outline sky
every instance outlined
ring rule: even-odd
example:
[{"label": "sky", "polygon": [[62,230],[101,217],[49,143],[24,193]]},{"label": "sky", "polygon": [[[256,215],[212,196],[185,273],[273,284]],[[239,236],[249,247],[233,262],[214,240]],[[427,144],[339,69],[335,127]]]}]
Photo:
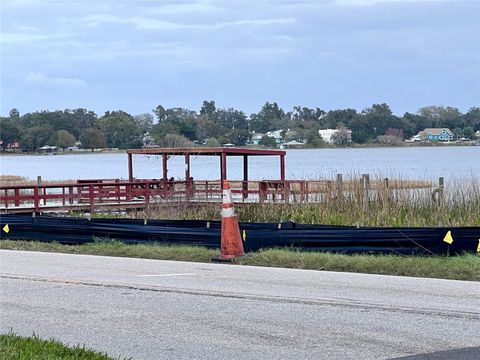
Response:
[{"label": "sky", "polygon": [[378,103],[388,103],[396,115],[417,111],[421,106],[438,105],[458,107],[463,113],[473,106],[480,106],[480,1],[395,1],[389,0],[255,1],[51,0],[1,0],[0,59],[0,114],[6,116],[13,107],[23,113],[44,110],[87,108],[102,116],[105,111],[123,110],[135,115],[151,111],[159,105],[199,110],[204,100],[215,100],[217,107],[241,109],[248,115],[257,112],[266,101],[277,102],[286,112],[299,105],[326,110],[353,108],[359,111]]}]

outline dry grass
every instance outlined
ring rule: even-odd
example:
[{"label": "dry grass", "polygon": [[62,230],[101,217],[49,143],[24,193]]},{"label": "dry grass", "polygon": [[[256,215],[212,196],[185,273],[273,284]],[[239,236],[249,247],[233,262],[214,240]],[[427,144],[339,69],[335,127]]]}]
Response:
[{"label": "dry grass", "polygon": [[0,175],[0,186],[1,186],[22,185],[28,182],[27,178],[21,176],[11,175]]},{"label": "dry grass", "polygon": [[[0,175],[0,186],[32,186],[38,184],[36,178],[35,180],[29,179],[25,177],[13,175]],[[42,180],[42,185],[52,185],[60,183],[64,184],[65,183],[71,183],[73,184],[77,182],[74,180],[61,180],[63,181],[55,180]]]},{"label": "dry grass", "polygon": [[[240,220],[246,222],[269,222],[292,221],[300,223],[342,225],[381,226],[480,226],[480,182],[476,178],[459,181],[452,180],[445,185],[443,200],[439,199],[439,195],[431,188],[420,188],[410,189],[398,179],[395,188],[387,187],[370,191],[368,204],[364,202],[364,189],[359,183],[351,189],[340,194],[333,191],[326,196],[318,197],[319,203],[251,203],[237,204],[236,209]],[[168,219],[220,219],[218,204],[198,204],[180,201],[175,203],[161,203],[153,205],[149,208],[130,215],[137,218]]]}]

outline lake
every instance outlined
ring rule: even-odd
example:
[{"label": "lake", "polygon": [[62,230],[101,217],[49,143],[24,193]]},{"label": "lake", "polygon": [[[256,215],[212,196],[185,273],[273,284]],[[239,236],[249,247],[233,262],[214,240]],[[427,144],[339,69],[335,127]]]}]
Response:
[{"label": "lake", "polygon": [[[287,150],[286,163],[286,179],[309,179],[334,178],[337,173],[347,175],[367,173],[384,177],[411,179],[436,179],[441,176],[447,178],[480,178],[480,147],[470,146],[441,146],[435,147],[367,148],[304,149],[294,150]],[[90,178],[127,178],[127,155],[119,153],[110,154],[92,153],[48,156],[44,155],[6,155],[0,156],[1,175],[17,175],[33,179],[40,175],[45,180],[60,180]],[[279,178],[279,157],[250,157],[249,162],[249,176],[251,180]],[[191,173],[194,179],[220,179],[219,157],[192,156],[191,161]],[[134,176],[138,178],[161,178],[162,166],[160,157],[134,155]],[[242,179],[242,158],[227,158],[228,166],[228,178],[233,179]],[[169,160],[169,175],[178,178],[184,177],[184,168],[183,157],[176,156]]]}]

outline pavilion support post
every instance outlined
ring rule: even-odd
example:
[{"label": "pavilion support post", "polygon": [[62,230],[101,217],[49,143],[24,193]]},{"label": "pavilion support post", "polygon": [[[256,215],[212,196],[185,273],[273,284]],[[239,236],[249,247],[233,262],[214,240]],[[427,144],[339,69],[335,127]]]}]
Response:
[{"label": "pavilion support post", "polygon": [[128,176],[129,182],[132,182],[133,180],[133,169],[132,154],[130,153],[128,153]]},{"label": "pavilion support post", "polygon": [[168,176],[167,171],[168,173],[167,167],[167,163],[168,159],[167,154],[162,154],[162,162],[163,172],[162,177],[164,182],[166,182],[168,180]]},{"label": "pavilion support post", "polygon": [[281,181],[285,181],[285,155],[280,155],[280,177]]},{"label": "pavilion support post", "polygon": [[186,193],[189,194],[192,186],[190,172],[190,156],[187,152],[185,155],[185,177],[186,183],[185,181],[186,187]]},{"label": "pavilion support post", "polygon": [[243,158],[243,174],[242,195],[243,199],[246,199],[248,196],[249,185],[248,180],[248,155],[244,155]]},{"label": "pavilion support post", "polygon": [[223,153],[222,154],[221,160],[222,162],[221,166],[222,172],[222,181],[225,180],[227,180],[227,154]]}]

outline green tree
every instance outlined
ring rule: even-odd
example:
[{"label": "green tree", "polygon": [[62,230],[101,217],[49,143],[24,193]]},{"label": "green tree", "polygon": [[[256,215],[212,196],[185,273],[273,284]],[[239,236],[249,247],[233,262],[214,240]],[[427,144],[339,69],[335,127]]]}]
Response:
[{"label": "green tree", "polygon": [[159,141],[159,145],[162,147],[170,148],[189,147],[193,145],[191,141],[187,138],[181,135],[177,134],[167,134]]},{"label": "green tree", "polygon": [[208,138],[206,144],[207,147],[220,147],[221,145],[219,141],[215,138],[211,137],[212,138]]},{"label": "green tree", "polygon": [[325,143],[321,136],[319,135],[318,130],[314,131],[309,131],[307,132],[305,137],[304,138],[307,142],[307,146],[311,148],[316,148],[321,147],[325,145]]},{"label": "green tree", "polygon": [[21,137],[21,145],[22,149],[29,151],[33,151],[48,144],[48,140],[52,137],[53,131],[52,126],[46,125],[44,126],[34,126],[25,130],[23,135]]},{"label": "green tree", "polygon": [[341,109],[328,111],[322,119],[322,128],[327,129],[327,128],[332,129],[336,129],[340,123],[344,124],[347,128],[351,128],[351,123],[358,115],[356,110],[348,108],[349,109]]},{"label": "green tree", "polygon": [[463,133],[464,133],[463,136],[468,139],[473,139],[474,137],[474,129],[472,127],[468,126],[466,128],[465,126]]},{"label": "green tree", "polygon": [[82,108],[78,108],[73,110],[67,109],[64,112],[64,117],[69,124],[69,131],[77,138],[78,138],[82,130],[94,127],[98,119],[97,115],[92,111],[87,110]]},{"label": "green tree", "polygon": [[229,142],[234,144],[238,146],[242,146],[245,145],[249,137],[249,134],[247,129],[240,129],[236,128],[231,131],[228,135]]},{"label": "green tree", "polygon": [[250,129],[256,132],[264,133],[270,131],[282,128],[285,121],[285,112],[280,108],[276,102],[270,103],[266,102],[258,113],[250,115]]},{"label": "green tree", "polygon": [[74,145],[76,140],[74,136],[72,134],[65,130],[57,130],[52,136],[48,142],[52,145],[57,146],[65,150],[66,147],[69,147]]},{"label": "green tree", "polygon": [[464,128],[463,120],[463,116],[460,111],[456,108],[447,106],[448,107],[438,106],[427,106],[419,109],[419,115],[423,116],[429,120],[431,125],[430,127],[443,127],[452,128],[457,127]]},{"label": "green tree", "polygon": [[94,128],[89,128],[81,131],[79,138],[83,148],[87,149],[91,149],[92,151],[97,148],[106,148],[106,138],[104,134],[100,129]]},{"label": "green tree", "polygon": [[150,131],[153,126],[153,120],[154,120],[153,116],[149,113],[145,113],[134,116],[134,119],[136,123],[142,134],[144,134]]},{"label": "green tree", "polygon": [[124,111],[114,111],[112,112],[106,112],[104,116],[99,119],[97,123],[98,127],[102,130],[106,137],[107,146],[113,148],[119,148],[123,149],[130,148],[138,148],[141,146],[142,134],[140,129],[132,116]]},{"label": "green tree", "polygon": [[14,119],[10,118],[0,118],[0,138],[2,141],[2,150],[5,150],[8,144],[12,143],[16,141],[20,140],[21,128]]},{"label": "green tree", "polygon": [[480,107],[473,107],[469,109],[469,110],[464,116],[463,115],[464,119],[463,121],[466,127],[467,126],[472,127],[475,131],[480,130]]},{"label": "green tree", "polygon": [[216,110],[215,101],[203,101],[203,104],[201,109],[200,112],[201,115],[205,115],[210,116],[215,113]]},{"label": "green tree", "polygon": [[157,118],[158,122],[161,122],[165,120],[167,116],[166,110],[165,109],[162,105],[158,105],[153,111]]},{"label": "green tree", "polygon": [[14,119],[18,119],[20,118],[20,114],[18,110],[15,108],[14,108],[10,110],[9,114],[10,118]]},{"label": "green tree", "polygon": [[157,138],[163,138],[167,133],[179,134],[184,136],[191,140],[195,140],[197,133],[197,116],[195,112],[184,108],[171,108],[165,110],[162,106],[161,114],[158,124],[154,125],[151,132]]},{"label": "green tree", "polygon": [[276,142],[274,138],[266,135],[265,135],[260,139],[259,144],[260,145],[271,148],[276,148]]}]

